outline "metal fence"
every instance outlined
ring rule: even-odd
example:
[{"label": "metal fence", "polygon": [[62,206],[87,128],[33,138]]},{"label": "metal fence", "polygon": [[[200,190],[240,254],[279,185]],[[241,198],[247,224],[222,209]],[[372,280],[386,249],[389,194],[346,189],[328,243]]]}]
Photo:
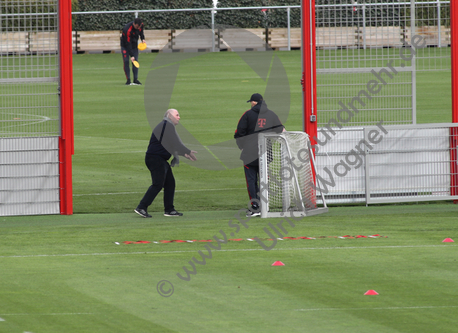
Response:
[{"label": "metal fence", "polygon": [[341,130],[337,130],[330,140],[330,132],[318,131],[318,138],[320,142],[316,156],[318,169],[317,174],[321,181],[320,193],[324,192],[327,203],[364,203],[368,204],[400,202],[443,200],[458,200],[458,171],[457,156],[458,124],[431,124],[400,126],[387,126],[380,122],[378,126],[358,128],[345,128]]},{"label": "metal fence", "polygon": [[156,13],[193,12],[208,12],[211,18],[211,23],[210,25],[211,33],[208,38],[210,43],[212,52],[218,51],[215,44],[215,38],[211,37],[216,35],[219,27],[226,27],[231,25],[231,22],[216,22],[217,11],[247,10],[267,10],[265,9],[274,10],[285,10],[285,14],[287,17],[287,39],[288,41],[287,50],[291,50],[291,22],[290,17],[291,9],[300,9],[299,5],[295,6],[263,6],[243,7],[199,8],[175,9],[162,9],[140,10],[106,11],[75,12],[72,12],[72,15],[90,15],[95,14],[99,15],[132,13],[136,19],[141,13]]},{"label": "metal fence", "polygon": [[[416,4],[416,11],[421,14],[416,18],[417,26],[422,27],[421,33],[428,37],[428,43],[439,47],[448,46],[450,32],[449,27],[449,8],[450,0],[425,0],[386,2],[365,0],[361,1],[348,1],[348,4],[322,4],[323,1],[316,0],[316,6],[317,45],[334,48],[360,47],[364,49],[389,45],[390,47],[402,45],[401,40],[413,32],[404,23],[410,21],[410,7],[412,3]],[[300,9],[299,5],[293,6],[270,6],[203,8],[165,9],[153,9],[137,10],[72,12],[74,16],[85,15],[91,15],[132,14],[132,18],[148,13],[177,13],[208,12],[211,24],[207,27],[212,30],[214,36],[217,32],[218,27],[231,25],[231,22],[226,22],[218,18],[218,12],[243,10],[264,11],[269,10],[284,11],[287,23],[286,34],[287,43],[286,50],[291,50],[291,29],[301,27],[291,25],[291,11]],[[321,28],[341,27],[341,31],[337,32],[331,29],[321,29]],[[268,25],[268,19],[265,24],[267,28],[277,28]],[[435,54],[434,59],[442,56],[439,54]],[[383,13],[392,17],[383,17]],[[218,51],[214,47],[211,51]]]},{"label": "metal fence", "polygon": [[[362,126],[373,125],[382,118],[387,124],[416,124],[416,96],[417,72],[435,70],[450,71],[450,16],[449,1],[412,1],[371,3],[357,2],[348,4],[317,6],[316,18],[317,70],[317,102],[319,126],[326,126],[331,120],[336,118],[343,105],[353,104],[357,109],[357,115],[341,125],[346,126]],[[376,92],[368,90],[368,84],[375,79],[384,87]]]},{"label": "metal fence", "polygon": [[[450,70],[449,25],[449,1],[399,1],[395,3],[359,3],[332,5],[317,5],[316,27],[318,96],[318,111],[321,128],[331,126],[334,119],[345,128],[336,131],[333,140],[327,138],[323,131],[319,131],[319,139],[328,142],[317,154],[318,173],[328,184],[327,200],[332,203],[361,202],[365,203],[450,199],[456,199],[456,145],[449,143],[456,141],[456,127],[452,125],[428,125],[412,127],[386,127],[388,132],[382,142],[373,149],[360,148],[363,152],[354,149],[362,139],[369,140],[373,126],[383,119],[385,124],[416,124],[416,72],[428,70]],[[59,84],[57,41],[57,0],[46,1],[48,8],[33,8],[39,2],[32,0],[10,2],[2,1],[1,6],[13,3],[17,6],[17,12],[0,14],[1,20],[10,24],[0,24],[0,141],[0,215],[59,213],[59,189],[55,181],[58,170],[57,142],[59,133]],[[216,8],[129,11],[135,15],[145,12],[170,11],[208,11],[211,18],[210,46],[215,51],[216,11],[273,9],[284,10],[288,18],[287,38],[289,50],[291,43],[290,10],[300,6]],[[427,45],[406,61],[400,55],[404,42],[411,44],[416,34],[426,40]],[[376,77],[383,86],[383,92],[370,93],[367,84]],[[350,121],[341,121],[345,108],[350,109],[351,105],[359,110]],[[343,165],[334,169],[352,149],[357,152],[349,157],[350,170]],[[430,137],[436,148],[419,148]],[[326,166],[332,172],[338,171],[332,180],[325,170]],[[356,168],[359,158],[363,160],[364,166]],[[74,15],[84,15],[90,12],[73,12]],[[114,12],[92,12],[101,15]],[[15,52],[17,48],[25,48],[23,52]],[[384,24],[388,20],[399,24]]]},{"label": "metal fence", "polygon": [[[9,11],[2,11],[0,29],[1,42],[0,47],[0,215],[59,214],[59,160],[58,143],[60,131],[59,108],[59,74],[57,46],[58,30],[58,0],[39,2],[31,0],[22,1],[2,1],[0,7],[9,6]],[[21,48],[26,44],[30,46],[27,52],[16,52],[17,48]]]},{"label": "metal fence", "polygon": [[[372,125],[381,119],[390,124],[415,124],[417,103],[416,93],[417,72],[432,71],[450,71],[450,0],[422,0],[381,2],[371,1],[350,1],[346,4],[326,4],[317,0],[315,19],[317,86],[317,106],[319,126],[326,126],[331,119],[335,119],[341,107],[339,101],[346,104],[352,101],[367,85],[374,77],[373,71],[379,73],[388,68],[394,78],[387,81],[382,90],[370,98],[365,98],[358,106],[358,115],[342,125],[347,126],[361,126]],[[290,50],[292,41],[297,44],[298,28],[291,28],[290,12],[301,6],[259,6],[252,7],[168,9],[126,11],[74,12],[73,15],[131,13],[136,16],[143,13],[176,12],[208,12],[211,17],[211,28],[196,34],[196,38],[187,38],[181,41],[178,34],[171,33],[170,49],[188,48],[192,46],[196,49],[218,51],[222,48],[224,35],[231,34],[230,30],[221,33],[219,26],[231,23],[217,21],[218,12],[242,10],[284,10],[287,17],[286,35],[273,29],[259,37],[266,39],[265,44],[286,46],[285,50]],[[248,48],[251,45],[243,45],[243,36],[234,34],[233,41],[239,41],[239,49]],[[412,51],[409,46],[415,43],[415,37],[421,37],[423,46]],[[287,43],[274,43],[275,38],[282,35],[287,39]]]}]

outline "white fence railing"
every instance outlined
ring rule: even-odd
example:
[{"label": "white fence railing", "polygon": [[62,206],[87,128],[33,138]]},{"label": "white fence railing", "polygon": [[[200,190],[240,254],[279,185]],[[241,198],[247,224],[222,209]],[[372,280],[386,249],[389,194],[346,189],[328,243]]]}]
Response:
[{"label": "white fence railing", "polygon": [[[400,8],[415,3],[419,6],[435,6],[437,9],[435,17],[429,19],[429,21],[435,21],[437,24],[428,24],[428,26],[433,26],[435,33],[437,32],[439,37],[435,45],[439,47],[448,46],[446,41],[441,36],[446,34],[442,23],[441,22],[450,18],[441,16],[442,9],[449,6],[451,0],[413,1],[399,1],[395,3],[359,3],[356,1],[349,4],[336,4],[316,5],[316,11],[322,10],[326,11],[347,10],[354,11],[360,13],[361,27],[361,34],[357,37],[362,40],[364,49],[372,46],[365,41],[369,40],[371,32],[364,28],[371,25],[372,18],[369,13],[373,7],[377,10],[381,7],[391,7],[396,6]],[[203,12],[208,12],[211,18],[211,29],[214,37],[217,27],[216,20],[218,11],[249,10],[284,10],[287,17],[287,22],[286,35],[287,41],[286,50],[291,50],[291,9],[301,9],[300,5],[294,6],[262,6],[244,7],[198,8],[176,9],[154,9],[136,10],[114,11],[93,11],[83,12],[79,11],[71,13],[74,15],[82,15],[95,14],[99,15],[108,14],[126,14],[131,13],[135,18],[144,13]],[[212,52],[217,51],[213,40],[212,42]],[[344,26],[349,26],[347,21],[338,23]],[[223,22],[226,25],[231,22]]]},{"label": "white fence railing", "polygon": [[425,201],[446,200],[458,200],[458,169],[457,158],[458,124],[429,124],[401,126],[385,126],[381,123],[377,126],[358,128],[334,129],[335,133],[319,131],[317,137],[322,144],[318,146],[318,151],[316,155],[318,176],[322,181],[320,187],[326,198],[327,203],[364,203],[368,204]]}]

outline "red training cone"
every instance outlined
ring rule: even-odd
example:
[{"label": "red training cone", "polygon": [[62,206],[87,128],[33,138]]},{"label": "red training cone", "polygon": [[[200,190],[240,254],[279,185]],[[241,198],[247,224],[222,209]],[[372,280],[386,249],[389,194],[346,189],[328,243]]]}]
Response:
[{"label": "red training cone", "polygon": [[369,290],[363,295],[380,295],[374,290]]},{"label": "red training cone", "polygon": [[442,241],[443,242],[454,242],[454,240],[450,238],[447,238]]},{"label": "red training cone", "polygon": [[285,264],[280,261],[276,261],[270,266],[284,266]]}]

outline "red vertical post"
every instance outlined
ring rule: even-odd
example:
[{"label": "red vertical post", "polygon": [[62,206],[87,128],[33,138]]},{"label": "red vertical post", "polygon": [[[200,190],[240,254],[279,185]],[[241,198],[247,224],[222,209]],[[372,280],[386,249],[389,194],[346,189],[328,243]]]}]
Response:
[{"label": "red vertical post", "polygon": [[[451,68],[452,98],[452,123],[458,123],[458,6],[456,1],[450,1],[450,14],[451,36]],[[451,182],[450,195],[458,195],[458,176],[457,153],[458,129],[452,127],[450,131],[450,144]],[[458,203],[458,201],[454,201],[454,203]]]},{"label": "red vertical post", "polygon": [[72,186],[72,156],[74,152],[73,109],[73,88],[72,65],[72,29],[71,0],[59,0],[59,58],[60,80],[60,105],[61,131],[59,140],[60,184],[60,213],[63,215],[69,215],[73,214]]},{"label": "red vertical post", "polygon": [[303,94],[303,129],[310,137],[312,144],[313,145],[317,144],[313,138],[317,136],[317,104],[316,95],[316,62],[315,19],[315,0],[301,0],[301,6],[302,46],[302,81],[301,79]]},{"label": "red vertical post", "polygon": [[458,4],[454,1],[450,1],[450,14],[451,36],[451,72],[452,76],[451,80],[452,84],[452,123],[458,123],[458,66]]},{"label": "red vertical post", "polygon": [[[315,20],[315,0],[301,0],[301,25],[302,45],[301,49],[302,55],[302,77],[301,82],[302,86],[303,108],[303,130],[309,135],[312,146],[316,144],[315,138],[317,135],[317,111],[316,72],[316,55]],[[316,182],[314,169],[312,168],[315,183]]]}]

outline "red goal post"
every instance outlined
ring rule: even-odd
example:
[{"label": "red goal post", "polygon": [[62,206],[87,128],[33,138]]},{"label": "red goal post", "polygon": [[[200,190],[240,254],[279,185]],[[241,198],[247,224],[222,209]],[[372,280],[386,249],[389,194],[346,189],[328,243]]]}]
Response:
[{"label": "red goal post", "polygon": [[73,106],[73,86],[72,63],[72,21],[71,0],[59,0],[59,54],[60,86],[60,101],[61,123],[59,143],[59,175],[60,191],[60,213],[63,215],[69,215],[73,214],[72,186],[72,156],[74,153]]}]

